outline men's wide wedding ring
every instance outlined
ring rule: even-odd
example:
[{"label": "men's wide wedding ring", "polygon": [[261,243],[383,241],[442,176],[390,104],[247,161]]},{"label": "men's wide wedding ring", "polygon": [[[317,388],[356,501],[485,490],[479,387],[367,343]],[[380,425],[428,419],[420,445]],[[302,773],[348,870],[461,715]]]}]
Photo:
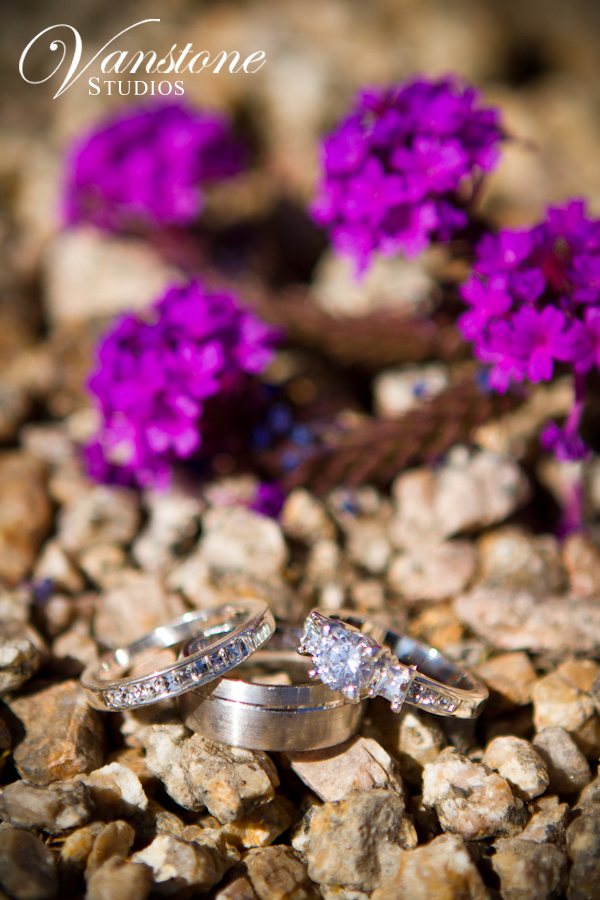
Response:
[{"label": "men's wide wedding ring", "polygon": [[[234,672],[217,682],[200,687],[181,695],[178,702],[181,715],[187,727],[210,739],[245,749],[272,751],[298,751],[322,749],[342,743],[359,730],[366,703],[352,703],[344,696],[319,683],[311,683],[308,673],[310,661],[299,656],[296,650],[302,630],[294,625],[278,624],[276,632],[267,644]],[[195,653],[198,642],[193,639],[182,648],[182,655]],[[285,672],[292,684],[268,683],[270,679],[280,677]]]},{"label": "men's wide wedding ring", "polygon": [[[143,638],[105,654],[99,661],[87,667],[81,675],[81,683],[87,693],[90,704],[99,709],[117,711],[144,706],[163,699],[173,698],[197,686],[206,684],[222,676],[245,660],[270,638],[275,628],[273,616],[265,602],[257,599],[246,599],[206,610],[190,612],[155,629]],[[196,652],[170,665],[141,676],[121,677],[135,666],[140,666],[150,661],[158,651],[179,646],[192,637],[197,641]]]},{"label": "men's wide wedding ring", "polygon": [[351,610],[328,611],[326,616],[314,609],[306,620],[298,652],[311,656],[314,664],[311,673],[333,690],[341,692],[351,700],[358,701],[366,697],[382,696],[390,700],[393,710],[398,711],[405,701],[437,715],[473,718],[479,714],[488,696],[488,690],[470,674],[443,657],[437,650],[420,643]]}]

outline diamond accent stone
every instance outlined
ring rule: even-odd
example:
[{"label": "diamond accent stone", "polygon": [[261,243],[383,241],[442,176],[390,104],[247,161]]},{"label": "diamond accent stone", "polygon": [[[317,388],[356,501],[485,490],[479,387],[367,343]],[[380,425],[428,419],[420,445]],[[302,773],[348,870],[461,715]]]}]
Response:
[{"label": "diamond accent stone", "polygon": [[414,676],[414,672],[407,667],[401,664],[393,664],[388,662],[382,669],[380,677],[375,687],[376,692],[390,701],[394,710],[398,710],[403,703],[405,699]]}]

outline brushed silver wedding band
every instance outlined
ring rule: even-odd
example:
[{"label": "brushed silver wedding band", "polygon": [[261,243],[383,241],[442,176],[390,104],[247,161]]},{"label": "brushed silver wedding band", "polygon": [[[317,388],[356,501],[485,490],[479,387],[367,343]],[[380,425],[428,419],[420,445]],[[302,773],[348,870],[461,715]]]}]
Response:
[{"label": "brushed silver wedding band", "polygon": [[[186,726],[204,737],[244,749],[271,751],[297,751],[323,749],[342,743],[357,732],[361,723],[366,703],[351,703],[342,695],[317,682],[309,682],[310,661],[299,656],[296,650],[302,630],[295,626],[279,624],[272,638],[248,660],[236,668],[235,675],[252,665],[287,673],[299,683],[288,685],[255,683],[230,675],[212,683],[189,691],[178,698],[179,711]],[[194,653],[198,642],[192,638],[182,649],[182,658]]]},{"label": "brushed silver wedding band", "polygon": [[[118,711],[147,705],[163,699],[173,698],[197,685],[209,683],[230,671],[250,656],[269,639],[275,628],[275,621],[266,602],[256,599],[246,599],[209,609],[189,612],[155,629],[143,638],[107,653],[85,669],[79,679],[91,705],[101,710]],[[196,639],[195,653],[170,665],[141,676],[121,677],[139,663],[152,660],[157,651],[179,646],[192,637]]]}]

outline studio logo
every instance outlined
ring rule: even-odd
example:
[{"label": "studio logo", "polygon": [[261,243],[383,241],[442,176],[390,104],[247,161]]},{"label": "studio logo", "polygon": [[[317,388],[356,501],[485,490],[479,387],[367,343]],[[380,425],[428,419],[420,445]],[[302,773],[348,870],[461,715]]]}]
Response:
[{"label": "studio logo", "polygon": [[[100,59],[100,69],[103,74],[115,75],[146,74],[162,75],[191,73],[196,75],[207,69],[216,75],[220,72],[255,74],[266,62],[265,51],[256,51],[242,59],[239,51],[221,51],[212,58],[209,50],[196,51],[190,42],[181,50],[176,43],[162,59],[154,50],[124,51],[115,48],[115,42],[125,34],[142,25],[160,21],[160,19],[146,19],[132,25],[120,32],[103,46],[86,64],[82,66],[83,42],[80,34],[73,26],[66,24],[53,25],[43,30],[32,39],[22,52],[19,63],[19,71],[23,79],[30,84],[43,84],[62,70],[66,74],[53,99],[60,96],[91,68],[93,63]],[[166,95],[172,92],[180,94],[184,93],[183,81],[158,80],[126,81],[120,78],[104,79],[100,76],[90,76],[88,80],[90,94],[113,93],[113,86],[118,86],[118,92],[124,95],[131,93],[138,95],[148,93]],[[47,76],[36,81],[26,77],[27,56],[36,43],[46,35],[59,29],[67,29],[73,36],[71,51],[64,39],[52,38],[48,49],[54,53],[58,51],[61,55],[56,66]]]}]

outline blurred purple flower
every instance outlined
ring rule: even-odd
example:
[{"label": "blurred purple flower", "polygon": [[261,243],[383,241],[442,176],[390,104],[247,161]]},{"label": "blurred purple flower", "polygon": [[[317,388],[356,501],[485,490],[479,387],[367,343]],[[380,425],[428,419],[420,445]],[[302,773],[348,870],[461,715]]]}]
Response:
[{"label": "blurred purple flower", "polygon": [[79,141],[73,148],[67,165],[64,213],[68,224],[85,221],[109,230],[139,226],[188,225],[198,220],[204,201],[202,186],[206,183],[236,174],[241,168],[244,155],[242,145],[232,137],[226,118],[219,114],[195,111],[182,104],[137,107],[111,119]]},{"label": "blurred purple flower", "polygon": [[251,504],[250,508],[257,512],[275,519],[278,518],[285,501],[285,495],[277,483],[261,482],[257,487],[255,495]]},{"label": "blurred purple flower", "polygon": [[323,143],[322,158],[324,175],[311,209],[316,221],[329,230],[332,242],[337,251],[353,258],[360,272],[367,268],[374,251],[391,256],[401,251],[414,257],[434,240],[447,240],[468,224],[466,207],[481,173],[493,169],[498,157],[498,145],[503,137],[497,109],[481,107],[479,93],[471,87],[463,87],[453,76],[436,81],[418,79],[384,88],[372,88],[359,93],[352,112]]},{"label": "blurred purple flower", "polygon": [[584,375],[594,367],[600,367],[600,220],[587,217],[583,201],[573,200],[563,206],[549,209],[543,223],[526,230],[502,230],[496,235],[486,234],[477,245],[472,275],[459,292],[470,308],[458,318],[464,338],[473,341],[475,357],[491,365],[490,383],[496,390],[505,391],[512,382],[528,380],[534,383],[552,379],[556,362],[568,363],[575,373],[576,403],[563,430],[551,422],[542,435],[542,444],[560,459],[582,459],[588,451],[578,433],[585,397]]},{"label": "blurred purple flower", "polygon": [[253,376],[261,373],[271,360],[279,333],[242,307],[233,295],[223,292],[208,292],[197,282],[171,288],[146,317],[127,315],[118,320],[99,345],[96,370],[89,381],[89,388],[96,399],[102,415],[101,430],[87,449],[88,470],[95,479],[164,487],[169,481],[172,465],[178,459],[187,459],[200,450],[206,425],[204,403],[211,398],[213,416],[218,413],[217,399],[228,402],[237,396],[243,398]]}]

